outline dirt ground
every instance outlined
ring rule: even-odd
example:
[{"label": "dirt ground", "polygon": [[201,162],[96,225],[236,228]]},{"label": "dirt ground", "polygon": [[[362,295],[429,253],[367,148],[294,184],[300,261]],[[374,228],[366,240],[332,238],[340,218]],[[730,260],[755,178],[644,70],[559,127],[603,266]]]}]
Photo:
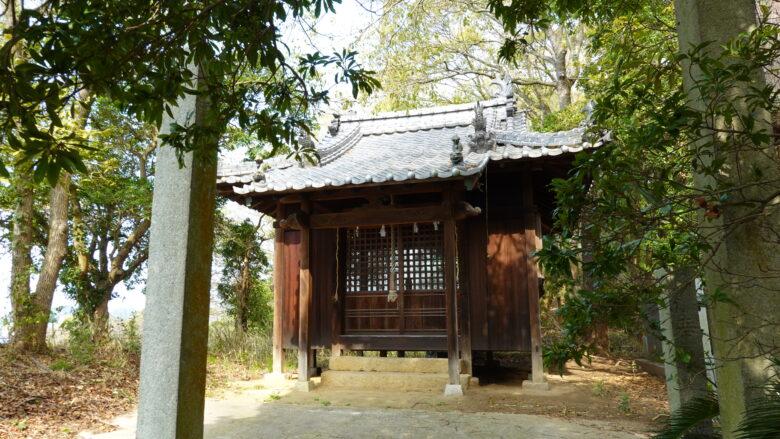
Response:
[{"label": "dirt ground", "polygon": [[500,369],[490,383],[483,379],[479,386],[470,387],[463,398],[444,397],[441,393],[394,392],[386,390],[379,392],[355,391],[319,388],[309,393],[294,392],[281,396],[278,403],[314,406],[326,404],[335,407],[385,408],[420,410],[519,414],[539,415],[579,422],[597,421],[606,423],[611,430],[644,433],[648,433],[658,428],[659,422],[668,412],[665,384],[661,379],[635,369],[630,361],[612,360],[594,357],[591,364],[585,364],[581,367],[572,362],[567,365],[567,372],[563,376],[547,374],[547,378],[551,385],[550,390],[525,390],[520,387],[525,375],[511,369]]},{"label": "dirt ground", "polygon": [[[449,439],[466,438],[508,438],[625,439],[648,438],[656,427],[656,419],[666,412],[664,383],[660,380],[633,369],[630,363],[596,359],[591,365],[584,367],[572,365],[564,376],[548,376],[551,390],[524,390],[519,386],[523,375],[506,369],[491,382],[469,388],[463,397],[444,397],[441,392],[395,392],[390,389],[375,391],[334,389],[319,386],[309,393],[294,391],[294,380],[247,380],[230,382],[206,400],[205,421],[205,437],[230,439],[262,437],[331,439],[360,437]],[[115,432],[93,435],[84,432],[81,437],[95,439],[133,439],[135,432],[135,413],[130,413],[112,421],[119,427]],[[363,434],[356,431],[356,418]]]},{"label": "dirt ground", "polygon": [[11,356],[0,347],[0,438],[65,438],[74,437],[80,431],[87,428],[97,431],[110,431],[116,428],[108,422],[112,418],[133,408],[137,400],[136,396],[138,369],[137,359],[130,359],[120,364],[98,361],[88,366],[75,366],[63,363],[60,356]]},{"label": "dirt ground", "polygon": [[[569,363],[565,376],[546,375],[552,386],[549,391],[523,390],[520,386],[523,375],[511,369],[494,370],[493,378],[469,389],[464,397],[444,397],[441,392],[419,393],[401,393],[386,389],[380,392],[355,391],[318,388],[308,394],[292,391],[294,381],[272,382],[262,380],[256,370],[237,374],[235,368],[216,363],[209,363],[209,385],[207,393],[207,432],[209,437],[242,437],[217,434],[224,428],[232,428],[241,423],[286,416],[296,410],[305,410],[313,420],[322,418],[323,423],[340,416],[350,416],[358,409],[379,426],[387,417],[417,419],[419,429],[426,426],[444,431],[488,431],[474,425],[497,423],[495,428],[546,428],[550,431],[566,431],[573,425],[582,427],[574,437],[589,437],[589,429],[617,434],[600,438],[647,437],[667,411],[664,381],[632,368],[631,362],[594,358],[592,364],[581,367]],[[116,364],[58,371],[50,358],[23,357],[0,366],[0,438],[69,438],[86,431],[95,434],[111,432],[106,438],[134,438],[134,416],[131,411],[137,400],[137,364],[119,368]],[[119,413],[128,413],[123,420],[115,418]],[[534,431],[516,430],[520,433],[535,435]],[[209,406],[214,408],[212,418],[208,418]],[[287,437],[307,437],[288,432]],[[570,437],[566,435],[544,437]]]}]

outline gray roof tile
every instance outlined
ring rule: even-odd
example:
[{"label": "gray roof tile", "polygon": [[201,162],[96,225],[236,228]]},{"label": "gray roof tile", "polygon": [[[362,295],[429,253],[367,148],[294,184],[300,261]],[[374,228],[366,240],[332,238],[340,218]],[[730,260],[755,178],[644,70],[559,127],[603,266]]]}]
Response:
[{"label": "gray roof tile", "polygon": [[[469,147],[469,135],[474,133],[473,121],[475,104],[465,104],[380,114],[374,116],[356,115],[344,115],[340,117],[340,127],[336,136],[325,135],[317,147],[321,160],[318,166],[304,166],[284,157],[273,157],[260,166],[253,162],[221,163],[218,170],[218,183],[230,185],[236,194],[267,193],[297,191],[308,189],[396,181],[422,180],[472,175],[482,172],[489,161],[512,160],[560,155],[598,146],[583,142],[584,127],[555,133],[529,132],[526,117],[528,112],[515,110],[514,116],[507,119],[507,107],[515,103],[503,97],[482,102],[488,131],[495,134],[495,145],[486,152],[471,151]],[[463,148],[463,162],[455,166],[450,162],[453,135],[460,137]],[[265,179],[255,183],[254,176],[260,171]]]}]

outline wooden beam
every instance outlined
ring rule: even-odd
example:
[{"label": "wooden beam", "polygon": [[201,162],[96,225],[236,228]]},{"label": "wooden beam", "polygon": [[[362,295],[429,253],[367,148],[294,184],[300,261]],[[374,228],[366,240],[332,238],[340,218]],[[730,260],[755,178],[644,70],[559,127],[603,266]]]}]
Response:
[{"label": "wooden beam", "polygon": [[[272,373],[277,374],[282,374],[284,366],[283,339],[282,340],[283,304],[283,295],[284,281],[283,277],[284,269],[284,260],[283,253],[285,252],[284,237],[285,231],[280,228],[275,228],[274,255],[273,279],[274,283],[274,303],[273,324],[272,345],[273,352],[272,369]],[[285,207],[279,204],[278,210],[282,215]]]},{"label": "wooden beam", "polygon": [[[310,366],[310,314],[312,298],[312,283],[310,265],[310,228],[304,226],[301,230],[301,239],[299,247],[300,264],[299,297],[299,328],[298,351],[298,389],[309,391],[311,373]],[[304,214],[309,214],[311,206],[306,199],[301,204],[301,209]]]},{"label": "wooden beam", "polygon": [[460,220],[472,216],[479,215],[482,210],[478,207],[474,207],[463,201],[454,204],[454,210],[450,205],[440,204],[413,207],[359,208],[347,212],[315,214],[310,215],[300,212],[293,213],[276,223],[280,228],[299,230],[306,226],[312,229],[324,229],[361,226],[365,227],[385,225],[404,224],[419,222],[442,222],[448,219]]},{"label": "wooden beam", "polygon": [[301,193],[281,194],[277,195],[280,202],[286,204],[298,204],[306,195],[310,201],[323,201],[373,197],[379,195],[394,195],[424,193],[441,193],[443,184],[441,180],[432,182],[418,183],[400,182],[392,184],[384,183],[379,183],[372,186],[363,185],[354,187],[335,189],[322,189],[312,190],[305,193]]},{"label": "wooden beam", "polygon": [[278,224],[280,228],[285,229],[299,230],[309,227],[309,214],[302,212],[294,212],[287,217],[279,221]]}]

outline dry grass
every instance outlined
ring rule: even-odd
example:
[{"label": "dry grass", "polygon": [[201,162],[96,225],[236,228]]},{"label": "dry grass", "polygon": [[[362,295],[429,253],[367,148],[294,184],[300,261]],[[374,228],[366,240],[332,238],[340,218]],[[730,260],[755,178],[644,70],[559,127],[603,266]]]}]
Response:
[{"label": "dry grass", "polygon": [[138,374],[138,355],[119,352],[105,347],[97,351],[89,364],[79,364],[63,349],[55,349],[50,355],[36,356],[23,356],[15,354],[5,347],[0,347],[0,438],[69,438],[84,430],[109,431],[113,429],[105,420],[127,411],[135,405],[137,398]]}]

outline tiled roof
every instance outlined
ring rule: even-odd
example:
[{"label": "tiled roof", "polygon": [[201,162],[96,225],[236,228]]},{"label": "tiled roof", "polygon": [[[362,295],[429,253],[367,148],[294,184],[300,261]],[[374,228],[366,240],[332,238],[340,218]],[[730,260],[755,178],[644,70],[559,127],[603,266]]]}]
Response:
[{"label": "tiled roof", "polygon": [[[231,186],[235,194],[246,195],[262,193],[294,192],[309,189],[373,183],[415,181],[452,178],[477,174],[483,171],[488,161],[513,160],[551,156],[575,152],[594,146],[582,140],[586,128],[553,133],[536,133],[528,130],[527,112],[514,110],[514,99],[498,97],[481,103],[486,130],[484,143],[475,142],[481,135],[475,133],[476,104],[462,104],[401,112],[383,113],[373,116],[345,115],[340,117],[337,131],[329,132],[316,147],[321,159],[319,165],[301,164],[280,156],[267,160],[261,166],[251,161],[234,164],[220,163],[217,183]],[[452,159],[454,136],[459,137],[463,158],[462,163]]]}]

